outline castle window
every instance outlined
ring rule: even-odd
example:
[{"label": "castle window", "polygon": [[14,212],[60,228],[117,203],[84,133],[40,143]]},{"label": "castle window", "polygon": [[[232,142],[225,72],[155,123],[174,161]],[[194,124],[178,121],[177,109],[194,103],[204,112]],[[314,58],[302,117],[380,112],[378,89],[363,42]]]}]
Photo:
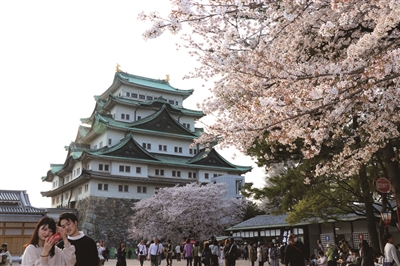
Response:
[{"label": "castle window", "polygon": [[196,179],[197,177],[196,173],[193,173],[193,178]]},{"label": "castle window", "polygon": [[167,145],[164,145],[163,148],[164,151],[167,151]]},{"label": "castle window", "polygon": [[147,187],[143,187],[139,186],[137,188],[137,193],[147,193]]},{"label": "castle window", "polygon": [[108,145],[111,145],[112,143],[112,139],[110,137],[108,140]]},{"label": "castle window", "polygon": [[125,119],[125,114],[121,114],[121,119],[125,120],[123,119]]},{"label": "castle window", "polygon": [[205,179],[208,179],[209,177],[209,173],[205,173]]},{"label": "castle window", "polygon": [[126,92],[126,96],[129,97],[130,97],[130,92]]},{"label": "castle window", "polygon": [[126,120],[130,120],[130,115],[128,114],[126,114]]},{"label": "castle window", "polygon": [[103,171],[103,164],[99,164],[98,169],[99,171]]},{"label": "castle window", "polygon": [[99,148],[102,148],[103,146],[103,142],[102,140],[99,144]]},{"label": "castle window", "polygon": [[164,170],[162,169],[155,169],[155,175],[159,175],[164,176]]},{"label": "castle window", "polygon": [[84,189],[85,192],[89,191],[88,190],[88,184],[85,184]]},{"label": "castle window", "polygon": [[137,120],[141,120],[141,116],[139,116],[138,115]]},{"label": "castle window", "polygon": [[61,198],[57,197],[56,200],[57,205],[59,203],[59,199]]},{"label": "castle window", "polygon": [[134,98],[138,98],[138,94],[136,93],[131,93],[131,97]]},{"label": "castle window", "polygon": [[78,190],[78,195],[82,194],[82,187],[79,187]]},{"label": "castle window", "polygon": [[103,190],[103,184],[99,183],[98,186],[98,190]]},{"label": "castle window", "polygon": [[178,107],[179,103],[178,101],[177,101],[175,101],[175,105],[177,105]]},{"label": "castle window", "polygon": [[142,193],[147,193],[147,187],[143,187],[142,189]]},{"label": "castle window", "polygon": [[76,174],[77,176],[80,175],[80,168],[77,168]]},{"label": "castle window", "polygon": [[167,101],[170,102],[168,103],[174,105],[174,102],[176,101],[172,100]]},{"label": "castle window", "polygon": [[139,95],[139,99],[143,99],[144,100],[145,99],[145,95]]},{"label": "castle window", "polygon": [[192,178],[192,172],[188,172],[188,178]]},{"label": "castle window", "polygon": [[108,184],[104,184],[104,190],[107,191],[108,191]]},{"label": "castle window", "polygon": [[219,175],[217,174],[213,174],[213,177],[217,177]]},{"label": "castle window", "polygon": [[153,97],[151,96],[147,96],[147,100],[153,100]]},{"label": "castle window", "polygon": [[66,194],[65,192],[65,199],[67,200],[69,196],[69,195],[68,191]]},{"label": "castle window", "polygon": [[119,167],[119,171],[122,172],[130,172],[130,166],[128,166],[120,165]]},{"label": "castle window", "polygon": [[181,171],[177,171],[177,177],[181,177]]},{"label": "castle window", "polygon": [[159,151],[162,151],[162,145],[159,145]]},{"label": "castle window", "polygon": [[136,167],[136,173],[139,173],[140,175],[141,171],[141,167]]},{"label": "castle window", "polygon": [[147,149],[150,150],[151,150],[151,143],[147,143]]},{"label": "castle window", "polygon": [[190,129],[190,124],[187,124],[186,127],[188,129]]},{"label": "castle window", "polygon": [[119,192],[128,192],[129,191],[128,186],[129,185],[119,185],[118,188]]},{"label": "castle window", "polygon": [[93,149],[97,149],[97,145],[95,145],[94,144]]},{"label": "castle window", "polygon": [[182,147],[174,147],[174,152],[177,153],[182,153]]},{"label": "castle window", "polygon": [[174,171],[176,170],[172,171],[172,176],[175,177],[176,175],[176,171]]},{"label": "castle window", "polygon": [[193,149],[189,148],[189,154],[193,154]]}]

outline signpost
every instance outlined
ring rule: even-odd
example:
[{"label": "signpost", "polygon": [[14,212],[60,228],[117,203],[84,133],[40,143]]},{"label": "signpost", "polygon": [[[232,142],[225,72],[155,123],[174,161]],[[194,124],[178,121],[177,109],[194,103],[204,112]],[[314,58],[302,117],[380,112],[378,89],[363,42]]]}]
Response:
[{"label": "signpost", "polygon": [[381,177],[377,179],[375,183],[375,187],[378,192],[386,194],[390,192],[391,190],[391,185],[390,181],[387,178]]}]

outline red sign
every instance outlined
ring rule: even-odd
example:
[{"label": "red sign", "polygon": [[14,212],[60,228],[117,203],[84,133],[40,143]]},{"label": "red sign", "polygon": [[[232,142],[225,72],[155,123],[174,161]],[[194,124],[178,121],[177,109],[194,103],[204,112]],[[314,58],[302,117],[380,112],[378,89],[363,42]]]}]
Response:
[{"label": "red sign", "polygon": [[375,187],[378,192],[385,193],[389,193],[391,189],[391,185],[390,181],[386,178],[380,177],[382,178],[378,178],[375,183]]},{"label": "red sign", "polygon": [[360,234],[359,233],[358,238],[360,241],[364,240],[364,235],[363,234]]}]

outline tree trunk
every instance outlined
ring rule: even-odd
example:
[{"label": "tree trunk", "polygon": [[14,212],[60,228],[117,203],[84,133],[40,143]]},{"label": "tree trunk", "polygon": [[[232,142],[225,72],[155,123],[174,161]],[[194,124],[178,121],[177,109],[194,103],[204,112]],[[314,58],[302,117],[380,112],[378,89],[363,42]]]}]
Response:
[{"label": "tree trunk", "polygon": [[380,250],[379,239],[377,230],[376,221],[373,208],[373,200],[372,195],[369,184],[368,178],[366,172],[365,165],[361,166],[359,174],[360,178],[360,182],[362,190],[362,193],[365,205],[367,222],[367,227],[369,235],[370,241],[370,243],[374,250]]},{"label": "tree trunk", "polygon": [[[396,156],[392,145],[391,142],[386,143],[388,144],[382,149],[381,155],[382,154],[386,172],[391,183],[393,192],[396,200],[396,206],[399,206],[400,194],[400,173],[399,164],[398,160],[395,160]],[[397,210],[397,222],[400,223],[399,218],[399,210]]]}]

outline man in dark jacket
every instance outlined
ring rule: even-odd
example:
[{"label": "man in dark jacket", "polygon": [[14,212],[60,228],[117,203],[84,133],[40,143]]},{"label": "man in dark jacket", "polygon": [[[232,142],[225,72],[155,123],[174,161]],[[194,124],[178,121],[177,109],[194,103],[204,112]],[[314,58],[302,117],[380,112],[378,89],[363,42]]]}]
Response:
[{"label": "man in dark jacket", "polygon": [[234,241],[234,238],[230,238],[230,242],[224,247],[225,258],[229,259],[228,260],[228,265],[226,266],[235,266],[236,261],[238,252],[237,246]]},{"label": "man in dark jacket", "polygon": [[305,266],[306,256],[305,257],[304,245],[300,242],[297,241],[297,237],[294,233],[289,236],[289,243],[286,248],[285,253],[285,265],[288,266],[288,265],[293,266]]}]

